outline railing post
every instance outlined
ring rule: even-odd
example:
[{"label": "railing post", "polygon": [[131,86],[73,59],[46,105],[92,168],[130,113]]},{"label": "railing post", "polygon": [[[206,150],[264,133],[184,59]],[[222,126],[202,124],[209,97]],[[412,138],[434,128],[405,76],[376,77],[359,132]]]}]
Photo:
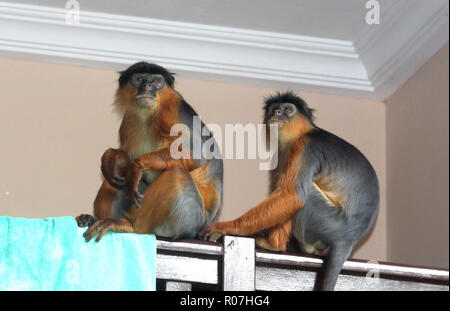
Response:
[{"label": "railing post", "polygon": [[255,241],[251,238],[247,238],[228,236],[224,236],[223,277],[223,291],[255,291]]}]

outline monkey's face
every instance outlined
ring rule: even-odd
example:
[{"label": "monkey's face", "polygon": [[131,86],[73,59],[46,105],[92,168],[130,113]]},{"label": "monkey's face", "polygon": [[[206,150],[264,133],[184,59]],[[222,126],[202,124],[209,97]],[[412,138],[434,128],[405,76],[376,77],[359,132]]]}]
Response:
[{"label": "monkey's face", "polygon": [[297,138],[306,133],[314,129],[313,112],[301,98],[291,91],[289,91],[282,93],[278,92],[277,94],[267,97],[264,104],[265,115],[264,122],[269,129],[266,133],[270,133],[270,125],[274,124],[278,125],[278,136],[279,142],[283,144]]},{"label": "monkey's face", "polygon": [[169,102],[178,98],[176,93],[173,88],[175,79],[172,73],[163,67],[158,65],[145,62],[139,62],[132,65],[125,70],[120,72],[119,83],[114,102],[119,112],[132,111],[140,114],[142,113],[146,116],[152,115],[158,108],[162,102]]},{"label": "monkey's face", "polygon": [[291,121],[298,113],[297,109],[295,105],[290,103],[274,103],[268,107],[265,117],[265,121],[267,125],[273,124],[277,124],[281,128]]},{"label": "monkey's face", "polygon": [[145,107],[152,107],[156,104],[157,100],[157,92],[161,90],[165,87],[166,83],[164,78],[161,74],[139,73],[134,73],[129,82],[132,88],[135,90],[136,94],[135,101],[138,106]]}]

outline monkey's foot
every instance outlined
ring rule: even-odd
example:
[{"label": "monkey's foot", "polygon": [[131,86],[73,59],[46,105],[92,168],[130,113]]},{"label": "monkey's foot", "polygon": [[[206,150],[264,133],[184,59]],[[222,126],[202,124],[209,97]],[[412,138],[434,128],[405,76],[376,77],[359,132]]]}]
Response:
[{"label": "monkey's foot", "polygon": [[286,245],[284,245],[284,247],[280,245],[272,245],[268,239],[264,237],[256,236],[255,238],[254,236],[256,245],[264,249],[277,252],[285,252],[286,250]]},{"label": "monkey's foot", "polygon": [[302,251],[308,254],[310,254],[323,257],[327,255],[329,251],[330,247],[326,245],[319,241],[314,242],[316,243],[310,244],[304,242],[299,244],[301,251]]},{"label": "monkey's foot", "polygon": [[82,236],[85,238],[86,242],[88,242],[94,237],[98,234],[97,239],[96,237],[96,242],[98,242],[108,230],[112,227],[113,221],[112,219],[102,219],[95,221],[93,224],[92,223]]},{"label": "monkey's foot", "polygon": [[76,220],[79,227],[88,227],[90,226],[98,220],[98,218],[88,214],[82,214],[78,216],[74,219]]},{"label": "monkey's foot", "polygon": [[199,236],[206,240],[212,241],[212,238],[215,238],[214,242],[218,240],[222,235],[231,234],[236,234],[235,230],[235,226],[233,222],[229,221],[231,222],[222,222],[216,223],[210,226],[203,230],[199,233]]},{"label": "monkey's foot", "polygon": [[324,257],[328,255],[329,251],[329,246],[323,249],[316,249],[316,250],[314,254],[318,256]]},{"label": "monkey's foot", "polygon": [[115,219],[107,218],[103,218],[105,219],[100,219],[96,221],[91,225],[89,227],[83,235],[83,236],[88,243],[93,237],[97,236],[98,237],[94,240],[98,243],[105,233],[109,231],[118,232],[125,232],[129,233],[134,232],[133,225],[128,219],[124,218]]},{"label": "monkey's foot", "polygon": [[211,242],[216,242],[225,234],[223,234],[219,232],[209,232],[211,233],[206,233],[203,237],[203,239],[208,241]]},{"label": "monkey's foot", "polygon": [[136,209],[138,209],[141,207],[141,203],[143,199],[143,195],[139,192],[138,186],[140,181],[142,177],[142,168],[138,165],[136,163],[132,162],[127,172],[126,179],[126,192],[129,198],[135,205]]}]

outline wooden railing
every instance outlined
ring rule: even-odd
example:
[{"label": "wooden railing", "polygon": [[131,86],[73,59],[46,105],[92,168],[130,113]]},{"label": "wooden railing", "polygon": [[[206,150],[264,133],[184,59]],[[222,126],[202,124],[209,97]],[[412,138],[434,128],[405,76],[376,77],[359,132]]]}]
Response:
[{"label": "wooden railing", "polygon": [[[170,242],[158,239],[157,246],[157,276],[159,289],[168,291],[206,289],[232,291],[274,290],[303,291],[313,289],[317,271],[321,268],[322,260],[318,257],[307,256],[292,254],[282,254],[256,250],[254,240],[250,238],[224,236],[222,244],[199,241],[188,241]],[[370,261],[354,260],[348,260],[344,265],[336,286],[336,290],[373,290],[377,291],[440,290],[449,290],[449,270],[417,267]]]}]

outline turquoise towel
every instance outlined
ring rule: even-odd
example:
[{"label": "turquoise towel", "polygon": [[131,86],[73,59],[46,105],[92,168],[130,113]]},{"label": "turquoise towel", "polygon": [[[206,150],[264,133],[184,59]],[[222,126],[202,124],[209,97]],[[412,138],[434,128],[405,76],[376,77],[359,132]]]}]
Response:
[{"label": "turquoise towel", "polygon": [[70,217],[35,219],[0,217],[0,290],[155,290],[156,280],[156,240],[154,235],[148,235],[116,233],[106,233],[100,242],[96,243],[93,239],[87,244],[81,234],[87,229],[78,227],[74,218]]}]

